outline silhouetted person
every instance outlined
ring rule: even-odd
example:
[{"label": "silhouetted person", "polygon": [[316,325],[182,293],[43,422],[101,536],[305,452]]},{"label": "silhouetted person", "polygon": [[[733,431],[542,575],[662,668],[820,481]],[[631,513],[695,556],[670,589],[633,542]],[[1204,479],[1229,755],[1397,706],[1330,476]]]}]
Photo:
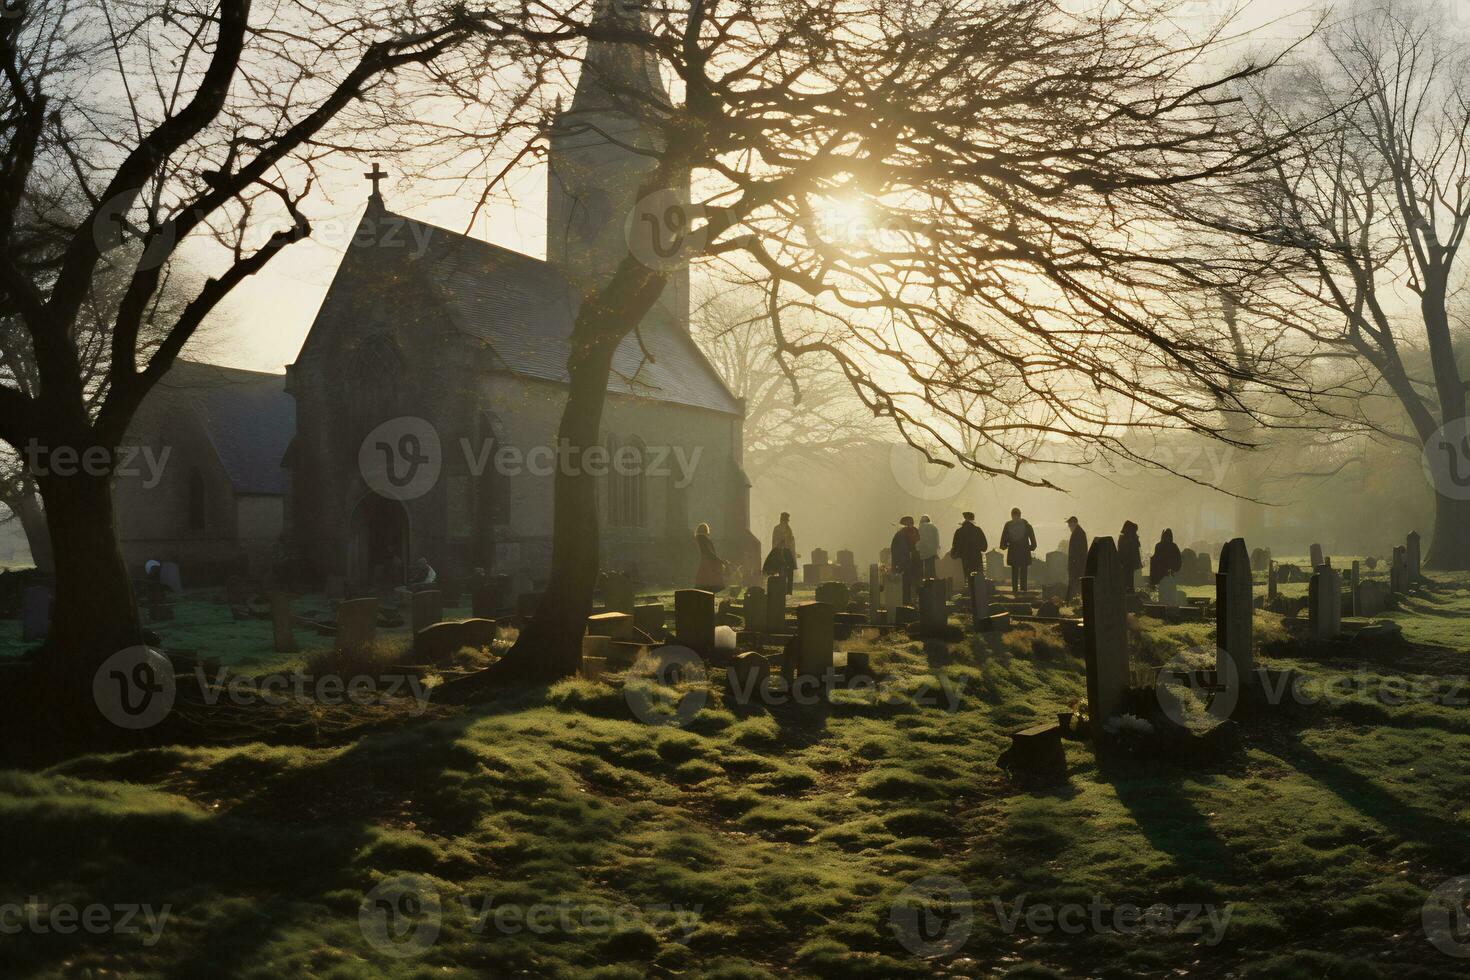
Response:
[{"label": "silhouetted person", "polygon": [[940,550],[940,538],[937,525],[933,524],[929,515],[922,515],[918,526],[919,538],[918,551],[922,566],[922,574],[924,578],[936,578],[937,560]]},{"label": "silhouetted person", "polygon": [[1136,523],[1126,520],[1118,538],[1118,555],[1124,574],[1125,592],[1134,592],[1134,577],[1136,572],[1142,568],[1141,544]]},{"label": "silhouetted person", "polygon": [[780,516],[779,522],[772,530],[772,548],[762,569],[767,576],[775,575],[783,578],[786,594],[790,594],[793,587],[796,558],[794,532],[789,523],[790,517],[789,513],[783,512]]},{"label": "silhouetted person", "polygon": [[719,558],[712,543],[710,526],[704,522],[697,526],[695,538],[699,553],[699,562],[695,576],[695,588],[719,594],[725,587],[723,560]]},{"label": "silhouetted person", "polygon": [[1068,546],[1068,583],[1066,597],[1067,602],[1080,593],[1080,578],[1085,574],[1088,549],[1087,536],[1076,517],[1072,516],[1068,518],[1066,523],[1070,530]]},{"label": "silhouetted person", "polygon": [[1180,571],[1182,567],[1182,556],[1179,547],[1174,543],[1172,529],[1164,529],[1160,540],[1156,545],[1150,560],[1149,582],[1151,586],[1156,586],[1165,578]]},{"label": "silhouetted person", "polygon": [[1007,554],[1007,564],[1011,567],[1013,593],[1026,592],[1028,571],[1032,555],[1037,545],[1034,531],[1029,522],[1023,519],[1019,508],[1013,508],[1010,521],[1004,526],[999,546]]},{"label": "silhouetted person", "polygon": [[918,529],[914,525],[914,519],[910,516],[906,516],[901,519],[899,528],[893,536],[890,547],[892,570],[902,578],[903,605],[910,605],[921,570],[918,548],[920,538]]},{"label": "silhouetted person", "polygon": [[974,522],[974,514],[970,512],[963,512],[963,521],[953,534],[950,557],[958,560],[962,563],[967,588],[972,573],[983,571],[983,560],[988,544],[985,534]]}]

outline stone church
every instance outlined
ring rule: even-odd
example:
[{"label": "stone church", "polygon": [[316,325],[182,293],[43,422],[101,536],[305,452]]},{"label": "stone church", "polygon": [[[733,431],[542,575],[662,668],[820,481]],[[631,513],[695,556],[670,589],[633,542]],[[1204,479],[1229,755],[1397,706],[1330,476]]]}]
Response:
[{"label": "stone church", "polygon": [[[581,292],[609,274],[628,249],[622,217],[632,209],[646,136],[618,102],[628,94],[667,99],[655,67],[626,45],[592,45],[573,99],[550,126],[546,261],[393,213],[380,192],[376,165],[369,202],[295,362],[287,366],[283,389],[294,403],[294,433],[278,464],[284,469],[282,547],[315,576],[341,576],[354,585],[397,583],[418,558],[425,558],[441,576],[463,577],[477,568],[539,584],[549,571],[553,497],[551,457],[565,393],[568,341]],[[616,353],[603,422],[607,460],[598,472],[604,567],[636,569],[647,581],[688,583],[698,562],[692,528],[706,521],[724,558],[758,563],[760,547],[748,530],[748,483],[741,466],[744,404],[732,394],[690,337],[688,271],[674,277],[656,307]],[[374,481],[369,459],[411,431],[416,453],[438,442],[430,480],[407,495]]]}]

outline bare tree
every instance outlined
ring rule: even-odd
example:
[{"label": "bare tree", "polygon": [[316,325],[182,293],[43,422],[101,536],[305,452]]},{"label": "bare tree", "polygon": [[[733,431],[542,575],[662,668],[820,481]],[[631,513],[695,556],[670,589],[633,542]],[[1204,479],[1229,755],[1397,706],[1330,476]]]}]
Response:
[{"label": "bare tree", "polygon": [[[0,383],[0,437],[19,453],[46,455],[34,478],[51,528],[57,589],[53,626],[41,662],[64,719],[96,719],[89,692],[94,669],[112,652],[140,641],[136,609],[116,541],[109,483],[114,452],[142,400],[225,295],[311,229],[304,207],[326,155],[370,135],[377,142],[396,105],[384,78],[394,73],[411,80],[415,67],[448,57],[464,39],[488,31],[454,6],[414,8],[414,21],[391,6],[334,5],[277,7],[255,16],[250,0],[188,0],[181,2],[58,0],[21,6],[7,0],[0,37],[0,305],[23,332],[11,341],[25,356]],[[225,255],[225,270],[205,281],[164,325],[150,354],[146,323],[182,242],[212,239]],[[76,329],[107,265],[103,256],[130,255],[103,332]],[[90,359],[81,346],[105,338],[106,356]],[[37,239],[59,239],[59,251],[35,247]],[[493,60],[471,57],[478,71],[494,71]],[[88,365],[99,365],[106,378],[88,379]]]},{"label": "bare tree", "polygon": [[1454,484],[1454,473],[1470,459],[1466,375],[1459,356],[1453,297],[1464,272],[1456,263],[1470,220],[1470,59],[1441,23],[1397,5],[1356,11],[1324,32],[1318,54],[1255,94],[1261,132],[1295,132],[1272,157],[1271,166],[1239,184],[1237,194],[1219,196],[1209,218],[1219,228],[1238,232],[1253,248],[1238,252],[1228,264],[1244,285],[1243,300],[1255,314],[1357,363],[1368,379],[1359,389],[1365,408],[1385,392],[1397,402],[1408,428],[1363,419],[1384,437],[1409,443],[1445,476],[1435,481],[1436,521],[1428,562],[1443,569],[1470,569],[1470,493]]},{"label": "bare tree", "polygon": [[[1079,439],[1126,453],[1125,435],[1143,428],[1183,428],[1219,437],[1218,400],[1238,401],[1228,385],[1241,371],[1225,329],[1178,322],[1162,299],[1200,283],[1190,256],[1200,230],[1179,225],[1169,204],[1175,189],[1255,168],[1263,154],[1232,121],[1230,86],[1259,72],[1257,64],[1212,78],[1199,64],[1211,44],[1172,47],[1159,33],[1162,11],[1148,3],[1077,10],[1052,2],[813,0],[809,2],[686,0],[639,12],[637,4],[587,3],[565,12],[532,5],[496,23],[533,49],[532,88],[520,120],[507,115],[489,143],[539,134],[541,114],[577,71],[603,76],[603,100],[561,124],[615,143],[638,160],[598,242],[620,239],[621,259],[575,278],[583,298],[572,331],[568,398],[557,436],[573,447],[596,444],[612,355],[692,260],[761,285],[774,333],[768,356],[783,369],[812,358],[840,373],[861,405],[938,461],[1047,486],[1032,466],[1034,448]],[[599,562],[594,483],[573,473],[557,473],[552,574],[541,607],[513,650],[465,694],[503,678],[555,678],[575,671]],[[1281,361],[1252,359],[1253,387],[1286,392],[1302,387]],[[797,323],[782,314],[794,303],[805,311]]]}]

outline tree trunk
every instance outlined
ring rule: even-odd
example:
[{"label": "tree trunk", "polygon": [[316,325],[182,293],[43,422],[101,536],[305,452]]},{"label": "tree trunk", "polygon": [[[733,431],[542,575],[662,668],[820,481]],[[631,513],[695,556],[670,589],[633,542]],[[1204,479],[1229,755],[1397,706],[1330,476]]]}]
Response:
[{"label": "tree trunk", "polygon": [[48,575],[55,573],[53,553],[46,515],[34,490],[26,489],[16,498],[7,502],[15,512],[23,528],[33,563],[40,571]]},{"label": "tree trunk", "polygon": [[1447,571],[1470,570],[1470,500],[1462,500],[1436,494],[1435,525],[1425,561],[1426,567]]},{"label": "tree trunk", "polygon": [[38,479],[54,550],[56,591],[51,627],[38,660],[52,720],[72,738],[83,744],[120,733],[111,730],[93,702],[92,688],[95,671],[113,653],[143,641],[129,577],[117,542],[110,477],[79,472],[68,476],[50,475]]}]

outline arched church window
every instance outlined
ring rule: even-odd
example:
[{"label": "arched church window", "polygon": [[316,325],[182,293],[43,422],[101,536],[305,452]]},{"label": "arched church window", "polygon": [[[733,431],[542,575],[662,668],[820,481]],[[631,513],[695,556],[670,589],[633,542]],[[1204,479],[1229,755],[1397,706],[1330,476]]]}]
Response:
[{"label": "arched church window", "polygon": [[360,437],[377,424],[395,413],[403,368],[402,360],[394,340],[384,335],[375,335],[363,341],[353,356],[348,379],[348,412]]},{"label": "arched church window", "polygon": [[188,517],[188,525],[191,530],[203,530],[206,526],[206,488],[204,478],[201,471],[196,467],[189,470],[187,491],[188,495],[187,507]]},{"label": "arched church window", "polygon": [[644,474],[646,462],[646,447],[642,440],[634,436],[622,446],[619,454],[614,460],[614,478],[618,485],[621,523],[623,527],[646,527],[646,483]]}]

